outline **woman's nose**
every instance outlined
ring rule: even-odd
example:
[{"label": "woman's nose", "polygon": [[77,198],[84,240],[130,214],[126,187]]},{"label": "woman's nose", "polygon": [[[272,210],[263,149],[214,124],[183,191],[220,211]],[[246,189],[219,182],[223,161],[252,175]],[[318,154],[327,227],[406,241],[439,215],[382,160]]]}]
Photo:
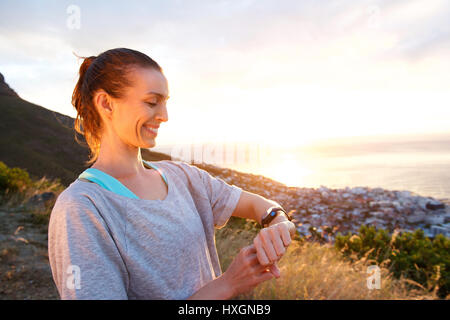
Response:
[{"label": "woman's nose", "polygon": [[157,116],[160,121],[164,122],[168,121],[168,113],[167,108],[165,103],[164,103],[161,108],[158,108],[158,112]]}]

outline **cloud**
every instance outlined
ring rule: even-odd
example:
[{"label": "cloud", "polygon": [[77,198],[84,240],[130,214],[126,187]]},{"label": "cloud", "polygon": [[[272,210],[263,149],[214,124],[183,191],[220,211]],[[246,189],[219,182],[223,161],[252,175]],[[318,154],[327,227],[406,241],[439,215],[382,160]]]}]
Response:
[{"label": "cloud", "polygon": [[303,43],[303,50],[309,50],[308,46],[316,47],[325,46],[329,42],[359,34],[374,38],[382,37],[386,34],[394,35],[398,41],[393,48],[386,50],[387,54],[408,56],[431,55],[448,40],[449,26],[448,17],[450,13],[447,1],[430,0],[425,4],[421,1],[351,1],[333,0],[325,3],[311,0],[274,2],[266,0],[252,1],[130,1],[77,1],[81,14],[81,30],[71,30],[66,27],[68,1],[46,2],[45,7],[40,1],[3,1],[0,5],[3,16],[0,23],[0,30],[5,34],[21,32],[58,38],[82,54],[96,54],[113,47],[122,46],[150,48],[154,46],[163,47],[181,58],[194,60],[203,52],[208,56],[229,50],[233,51],[253,49],[280,51]]},{"label": "cloud", "polygon": [[[27,99],[49,107],[56,106],[65,112],[73,112],[68,99],[76,79],[78,64],[73,52],[82,56],[95,55],[113,47],[130,47],[147,53],[163,67],[169,80],[171,95],[171,106],[180,119],[191,116],[193,109],[200,111],[227,110],[226,117],[231,121],[239,111],[244,109],[247,117],[252,114],[261,122],[269,117],[274,106],[289,118],[291,110],[302,110],[312,132],[316,126],[314,120],[327,112],[338,118],[333,101],[338,101],[338,108],[354,110],[353,115],[367,121],[359,111],[365,99],[355,99],[355,91],[370,91],[376,98],[369,104],[375,108],[374,100],[389,109],[389,103],[399,104],[399,98],[389,100],[393,92],[402,92],[401,99],[408,96],[408,103],[414,105],[413,112],[421,113],[413,95],[419,91],[425,95],[417,101],[427,101],[427,92],[448,92],[450,84],[449,42],[450,26],[450,4],[444,0],[376,0],[284,1],[258,0],[230,1],[85,1],[47,1],[44,6],[40,1],[6,1],[0,1],[0,70],[14,89]],[[72,4],[79,5],[81,16],[81,29],[67,28],[67,7]],[[446,95],[439,101],[432,100],[433,95],[429,94],[430,100],[438,104],[429,108],[441,108],[450,101]],[[318,114],[309,112],[307,106],[317,108]],[[417,117],[409,126],[416,125]],[[403,117],[400,111],[395,119]],[[392,120],[392,126],[401,121]]]}]

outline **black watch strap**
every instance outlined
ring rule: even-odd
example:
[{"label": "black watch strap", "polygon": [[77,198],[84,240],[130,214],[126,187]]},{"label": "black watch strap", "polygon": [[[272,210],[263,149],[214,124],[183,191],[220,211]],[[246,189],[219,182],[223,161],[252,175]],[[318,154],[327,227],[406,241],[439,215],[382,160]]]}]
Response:
[{"label": "black watch strap", "polygon": [[292,218],[282,207],[278,206],[273,206],[268,209],[266,214],[263,218],[261,222],[263,228],[267,227],[273,219],[274,219],[278,216],[279,212],[283,212],[290,222],[292,220]]}]

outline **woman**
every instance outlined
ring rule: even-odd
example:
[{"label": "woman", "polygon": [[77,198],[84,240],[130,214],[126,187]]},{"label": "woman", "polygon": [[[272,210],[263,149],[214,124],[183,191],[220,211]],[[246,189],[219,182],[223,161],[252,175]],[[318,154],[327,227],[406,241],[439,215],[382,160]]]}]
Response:
[{"label": "woman", "polygon": [[105,186],[80,177],[59,195],[52,212],[49,227],[49,258],[55,283],[62,299],[228,299],[250,290],[263,281],[280,276],[276,263],[284,253],[291,240],[290,233],[296,228],[281,211],[256,237],[252,245],[242,249],[226,271],[222,273],[217,254],[214,237],[214,227],[222,228],[231,216],[254,219],[260,223],[267,209],[279,204],[213,177],[206,171],[184,162],[164,160],[151,163],[142,159],[140,149],[154,147],[159,126],[168,120],[166,102],[169,96],[167,81],[160,66],[148,56],[140,52],[123,48],[105,51],[98,56],[85,58],[80,68],[79,79],[73,93],[72,102],[77,111],[75,129],[83,134],[91,151],[90,172],[95,172],[119,188],[124,194],[109,190]]}]

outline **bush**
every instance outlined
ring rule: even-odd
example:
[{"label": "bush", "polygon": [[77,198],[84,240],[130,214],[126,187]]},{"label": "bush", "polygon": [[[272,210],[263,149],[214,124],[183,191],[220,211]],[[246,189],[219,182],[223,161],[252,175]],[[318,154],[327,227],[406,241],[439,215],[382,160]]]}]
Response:
[{"label": "bush", "polygon": [[446,297],[450,292],[450,240],[443,235],[439,235],[432,239],[424,236],[423,230],[419,229],[413,232],[407,232],[399,233],[395,232],[391,235],[384,229],[377,230],[373,227],[369,227],[362,225],[359,230],[359,234],[354,235],[350,234],[344,235],[338,234],[335,243],[335,247],[353,261],[365,256],[380,263],[384,263],[397,278],[404,277],[412,280],[420,284],[430,290],[436,291],[439,297]]},{"label": "bush", "polygon": [[21,192],[25,189],[30,186],[32,182],[27,171],[17,167],[9,168],[4,162],[0,161],[0,192],[3,194],[8,194],[12,193]]},{"label": "bush", "polygon": [[[5,163],[0,161],[0,203],[10,209],[14,207],[22,211],[28,211],[40,217],[34,220],[38,223],[45,223],[49,216],[57,197],[65,188],[61,183],[60,179],[58,178],[50,180],[44,176],[38,180],[31,179],[27,171],[16,167],[14,168],[9,168]],[[54,200],[45,203],[44,206],[31,204],[28,202],[32,197],[43,192],[53,192],[56,196]],[[46,218],[41,215],[46,215]]]},{"label": "bush", "polygon": [[[367,285],[367,269],[368,263],[365,258],[355,262],[348,261],[331,245],[308,241],[304,239],[295,237],[278,265],[282,274],[279,279],[272,279],[262,283],[250,292],[236,296],[235,300],[243,299],[248,300],[261,299],[349,299],[435,299],[434,295],[421,288],[409,288],[406,279],[394,279],[386,268],[381,267],[382,288],[378,290],[368,290]],[[216,244],[222,269],[226,271],[229,265],[238,253],[241,248],[252,243],[260,228],[257,223],[252,220],[231,217],[225,227],[221,229],[216,229]]]}]

